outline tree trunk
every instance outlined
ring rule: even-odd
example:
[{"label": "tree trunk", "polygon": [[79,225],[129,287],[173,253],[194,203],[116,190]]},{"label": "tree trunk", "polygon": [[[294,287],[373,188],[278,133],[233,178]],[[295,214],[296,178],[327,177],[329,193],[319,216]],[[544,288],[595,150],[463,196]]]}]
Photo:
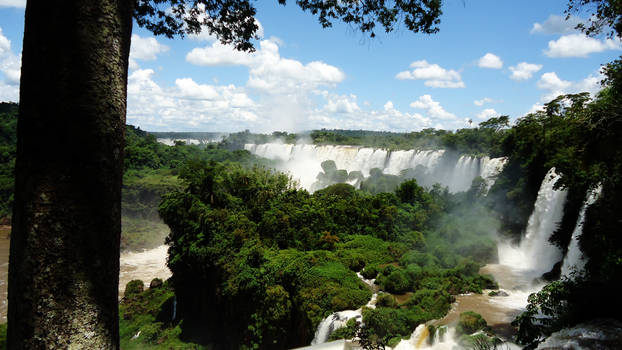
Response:
[{"label": "tree trunk", "polygon": [[8,295],[8,349],[47,349],[51,348],[88,349],[119,349],[118,312],[118,290],[121,188],[126,102],[127,73],[132,21],[133,0],[110,0],[88,1],[73,0],[69,1],[28,1],[26,8],[19,109],[14,212],[11,238]]}]

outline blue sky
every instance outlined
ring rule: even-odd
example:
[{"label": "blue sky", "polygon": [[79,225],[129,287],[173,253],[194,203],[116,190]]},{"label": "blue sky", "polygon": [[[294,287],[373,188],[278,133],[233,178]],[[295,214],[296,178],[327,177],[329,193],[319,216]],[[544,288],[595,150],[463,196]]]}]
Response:
[{"label": "blue sky", "polygon": [[[439,34],[432,35],[414,34],[399,26],[396,31],[371,39],[347,25],[336,23],[332,28],[322,29],[313,15],[302,12],[291,0],[285,8],[273,0],[255,1],[262,39],[256,42],[257,51],[253,54],[236,53],[231,48],[220,45],[207,35],[171,40],[161,37],[154,38],[148,31],[134,26],[128,88],[128,123],[153,131],[237,131],[247,129],[257,132],[270,132],[275,130],[296,131],[320,128],[337,128],[408,131],[430,127],[452,129],[467,127],[469,118],[476,124],[493,116],[510,115],[512,120],[538,108],[558,94],[583,91],[598,92],[600,65],[621,56],[621,41],[604,38],[589,38],[572,29],[580,17],[564,21],[565,0],[540,1],[444,0]],[[19,67],[24,15],[23,0],[0,0],[0,101],[17,101],[19,87]]]}]

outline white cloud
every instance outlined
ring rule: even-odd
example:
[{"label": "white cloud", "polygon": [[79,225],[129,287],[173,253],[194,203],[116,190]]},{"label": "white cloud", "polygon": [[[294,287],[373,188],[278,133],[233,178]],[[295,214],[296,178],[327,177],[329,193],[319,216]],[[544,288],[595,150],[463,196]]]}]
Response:
[{"label": "white cloud", "polygon": [[521,62],[514,66],[510,66],[509,68],[512,73],[510,77],[511,79],[519,81],[522,80],[527,80],[531,78],[533,74],[539,71],[543,66],[539,64],[534,64],[525,62]]},{"label": "white cloud", "polygon": [[195,48],[188,53],[186,58],[190,63],[205,66],[241,65],[249,68],[249,77],[247,86],[263,93],[272,94],[276,92],[290,92],[294,89],[300,89],[311,90],[320,86],[333,86],[345,79],[345,74],[338,68],[320,61],[314,61],[304,64],[296,60],[280,57],[278,43],[272,39],[260,41],[260,47],[256,52],[250,53],[237,51],[230,47],[217,43],[201,48]]},{"label": "white cloud", "polygon": [[8,100],[17,102],[19,93],[19,85],[21,73],[21,56],[15,54],[11,49],[11,41],[3,35],[2,28],[0,28],[0,101],[4,101]]},{"label": "white cloud", "polygon": [[161,44],[153,37],[141,37],[137,34],[133,34],[131,40],[131,44],[129,60],[130,69],[134,70],[140,68],[136,60],[153,60],[157,59],[157,55],[168,51],[169,47],[165,45]]},{"label": "white cloud", "polygon": [[564,90],[571,86],[571,82],[560,79],[555,72],[547,72],[542,75],[540,79],[537,83],[538,88],[542,89],[551,90]]},{"label": "white cloud", "polygon": [[332,113],[352,113],[360,111],[360,108],[357,103],[357,99],[356,95],[351,94],[349,95],[328,95],[328,101],[325,107],[325,110]]},{"label": "white cloud", "polygon": [[503,61],[497,56],[491,53],[486,53],[485,55],[480,58],[478,62],[478,66],[482,68],[501,69],[503,66]]},{"label": "white cloud", "polygon": [[247,128],[257,129],[259,120],[256,103],[240,88],[233,85],[219,86],[200,84],[189,78],[176,79],[174,87],[161,87],[153,79],[155,72],[150,69],[140,69],[131,73],[128,78],[128,122],[150,130],[169,130],[173,128],[180,130],[213,130],[232,131]]},{"label": "white cloud", "polygon": [[491,109],[485,109],[483,110],[475,116],[480,120],[486,120],[492,117],[499,115],[499,114],[496,110],[489,108]]},{"label": "white cloud", "polygon": [[399,72],[396,76],[397,79],[404,80],[424,80],[425,86],[440,88],[465,88],[464,82],[461,79],[460,73],[454,70],[448,70],[443,68],[437,64],[431,64],[424,60],[412,62],[410,66],[414,70]]},{"label": "white cloud", "polygon": [[176,79],[175,82],[176,87],[178,88],[181,95],[185,98],[191,99],[208,100],[213,100],[219,97],[218,93],[214,87],[209,85],[200,85],[195,82],[190,78],[183,78],[181,79]]},{"label": "white cloud", "polygon": [[543,74],[537,83],[537,87],[544,90],[549,90],[541,98],[541,102],[547,102],[563,94],[567,94],[583,92],[588,92],[594,95],[601,89],[600,82],[603,78],[600,74],[594,75],[590,75],[584,79],[579,81],[569,81],[559,78],[555,72],[548,72]]},{"label": "white cloud", "polygon": [[571,16],[568,20],[564,17],[557,15],[550,15],[544,22],[540,23],[534,23],[530,33],[533,34],[539,33],[540,34],[565,34],[570,33],[576,31],[575,27],[582,21],[575,16]]},{"label": "white cloud", "polygon": [[544,105],[540,103],[534,103],[526,114],[529,114],[534,113],[540,111],[544,109]]},{"label": "white cloud", "polygon": [[488,97],[484,97],[484,98],[479,100],[475,100],[473,103],[477,106],[482,106],[486,103],[490,103],[495,102],[494,100]]},{"label": "white cloud", "polygon": [[548,45],[548,49],[543,52],[550,57],[586,57],[592,53],[602,52],[608,50],[618,50],[622,49],[619,39],[610,39],[600,40],[581,34],[568,34],[570,35],[565,35],[556,40],[549,41]]},{"label": "white cloud", "polygon": [[447,111],[441,106],[439,102],[433,100],[430,95],[426,94],[419,97],[417,101],[412,102],[410,105],[411,107],[425,110],[430,118],[445,120],[454,120],[458,118],[455,115]]},{"label": "white cloud", "polygon": [[14,7],[25,8],[26,2],[26,0],[0,0],[0,8],[3,7]]}]

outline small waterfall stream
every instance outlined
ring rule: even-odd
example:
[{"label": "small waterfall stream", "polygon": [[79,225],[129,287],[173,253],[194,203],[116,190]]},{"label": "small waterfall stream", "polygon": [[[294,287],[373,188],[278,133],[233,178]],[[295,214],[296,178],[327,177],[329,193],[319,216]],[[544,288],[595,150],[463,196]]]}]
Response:
[{"label": "small waterfall stream", "polygon": [[[314,338],[311,343],[311,345],[315,345],[325,343],[328,339],[331,333],[340,328],[345,327],[349,319],[356,319],[362,322],[362,308],[355,310],[347,310],[335,312],[324,319],[317,327]],[[371,299],[365,306],[369,308],[375,308],[375,306],[378,293],[373,293]],[[373,290],[374,288],[374,279],[369,280],[364,278],[359,272],[357,276]]]},{"label": "small waterfall stream", "polygon": [[595,202],[601,194],[602,188],[600,186],[588,193],[585,200],[580,210],[577,222],[571,238],[565,258],[564,258],[561,270],[561,275],[569,278],[572,276],[572,272],[581,273],[585,264],[579,245],[579,237],[581,236],[587,208]]}]

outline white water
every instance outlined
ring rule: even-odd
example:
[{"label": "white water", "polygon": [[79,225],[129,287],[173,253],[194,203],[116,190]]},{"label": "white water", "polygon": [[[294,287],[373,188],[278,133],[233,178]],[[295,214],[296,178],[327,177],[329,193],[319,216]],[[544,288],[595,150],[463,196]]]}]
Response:
[{"label": "white water", "polygon": [[453,327],[447,329],[445,334],[441,335],[437,331],[432,337],[432,341],[429,340],[430,336],[427,325],[425,324],[420,324],[414,331],[409,339],[400,341],[394,350],[430,349],[439,350],[451,350],[455,348],[459,349],[460,347],[455,338],[455,328]]},{"label": "white water", "polygon": [[537,350],[554,350],[558,349],[565,350],[594,350],[592,349],[607,350],[620,349],[622,342],[622,325],[619,321],[608,319],[597,319],[555,332],[548,337],[545,341],[538,345]]},{"label": "white water", "polygon": [[567,193],[565,190],[555,190],[553,186],[561,176],[555,174],[555,169],[551,168],[545,177],[540,187],[533,211],[529,219],[525,234],[518,246],[514,246],[508,242],[499,242],[499,256],[500,264],[509,266],[515,269],[524,271],[525,274],[529,274],[535,278],[551,270],[555,263],[561,261],[562,255],[560,250],[549,242],[549,238],[557,227],[562,217]]},{"label": "white water", "polygon": [[600,186],[589,192],[580,210],[578,219],[569,244],[567,252],[562,265],[561,272],[562,276],[571,277],[573,271],[580,274],[586,264],[579,246],[579,237],[581,236],[587,208],[597,200],[602,190]]},{"label": "white water", "polygon": [[[362,308],[355,310],[346,310],[333,313],[320,322],[310,345],[315,345],[325,343],[328,339],[331,333],[340,328],[345,327],[348,320],[353,319],[353,318],[362,323]],[[376,307],[377,293],[373,293],[371,299],[365,306],[372,309]],[[369,280],[364,278],[359,272],[357,275],[362,281],[373,289],[374,287],[374,279]]]},{"label": "white water", "polygon": [[[399,175],[405,169],[417,169],[424,178],[422,185],[431,185],[437,182],[448,187],[451,192],[465,191],[469,188],[473,179],[478,176],[482,176],[486,181],[487,186],[490,187],[506,162],[506,158],[497,158],[491,159],[487,157],[479,158],[468,156],[462,156],[457,159],[449,155],[443,150],[406,150],[389,152],[385,150],[353,146],[267,143],[268,144],[246,144],[244,148],[255,155],[282,162],[279,169],[290,173],[300,184],[304,189],[311,190],[318,174],[322,172],[321,163],[327,160],[334,160],[338,169],[344,169],[349,172],[360,171],[365,177],[369,176],[370,170],[376,168],[382,169],[384,174]],[[357,184],[355,180],[351,183]]]},{"label": "white water", "polygon": [[119,295],[122,296],[126,285],[129,281],[137,279],[142,280],[147,288],[153,278],[158,278],[165,280],[172,275],[166,264],[168,245],[162,245],[153,249],[136,252],[123,252],[120,257]]},{"label": "white water", "polygon": [[[355,310],[346,310],[333,313],[326,318],[319,324],[314,337],[310,345],[315,345],[325,343],[328,339],[331,333],[338,329],[346,326],[347,321],[353,318],[362,323],[362,308]],[[377,293],[374,293],[369,302],[364,306],[370,308],[375,308]]]},{"label": "white water", "polygon": [[[482,269],[482,273],[490,273],[495,277],[506,296],[488,296],[486,291],[483,295],[473,294],[457,296],[457,300],[449,314],[443,319],[434,323],[446,324],[455,322],[460,313],[468,309],[481,313],[490,325],[508,323],[526,307],[528,297],[531,293],[536,292],[542,287],[541,283],[534,281],[534,277],[539,277],[542,273],[547,272],[561,259],[561,254],[558,248],[548,242],[549,237],[554,231],[563,214],[563,207],[566,197],[566,192],[554,190],[553,186],[559,177],[552,168],[547,174],[541,185],[524,237],[518,246],[514,246],[506,242],[500,242],[498,246],[500,260],[500,264],[489,264]],[[430,336],[426,325],[419,325],[408,340],[402,340],[393,350],[411,350],[416,349],[445,350],[462,349],[455,335],[455,328],[450,325],[444,336],[434,335],[430,342]],[[503,348],[512,349],[521,349],[516,344],[505,343]],[[491,163],[491,167],[497,166]]]}]

